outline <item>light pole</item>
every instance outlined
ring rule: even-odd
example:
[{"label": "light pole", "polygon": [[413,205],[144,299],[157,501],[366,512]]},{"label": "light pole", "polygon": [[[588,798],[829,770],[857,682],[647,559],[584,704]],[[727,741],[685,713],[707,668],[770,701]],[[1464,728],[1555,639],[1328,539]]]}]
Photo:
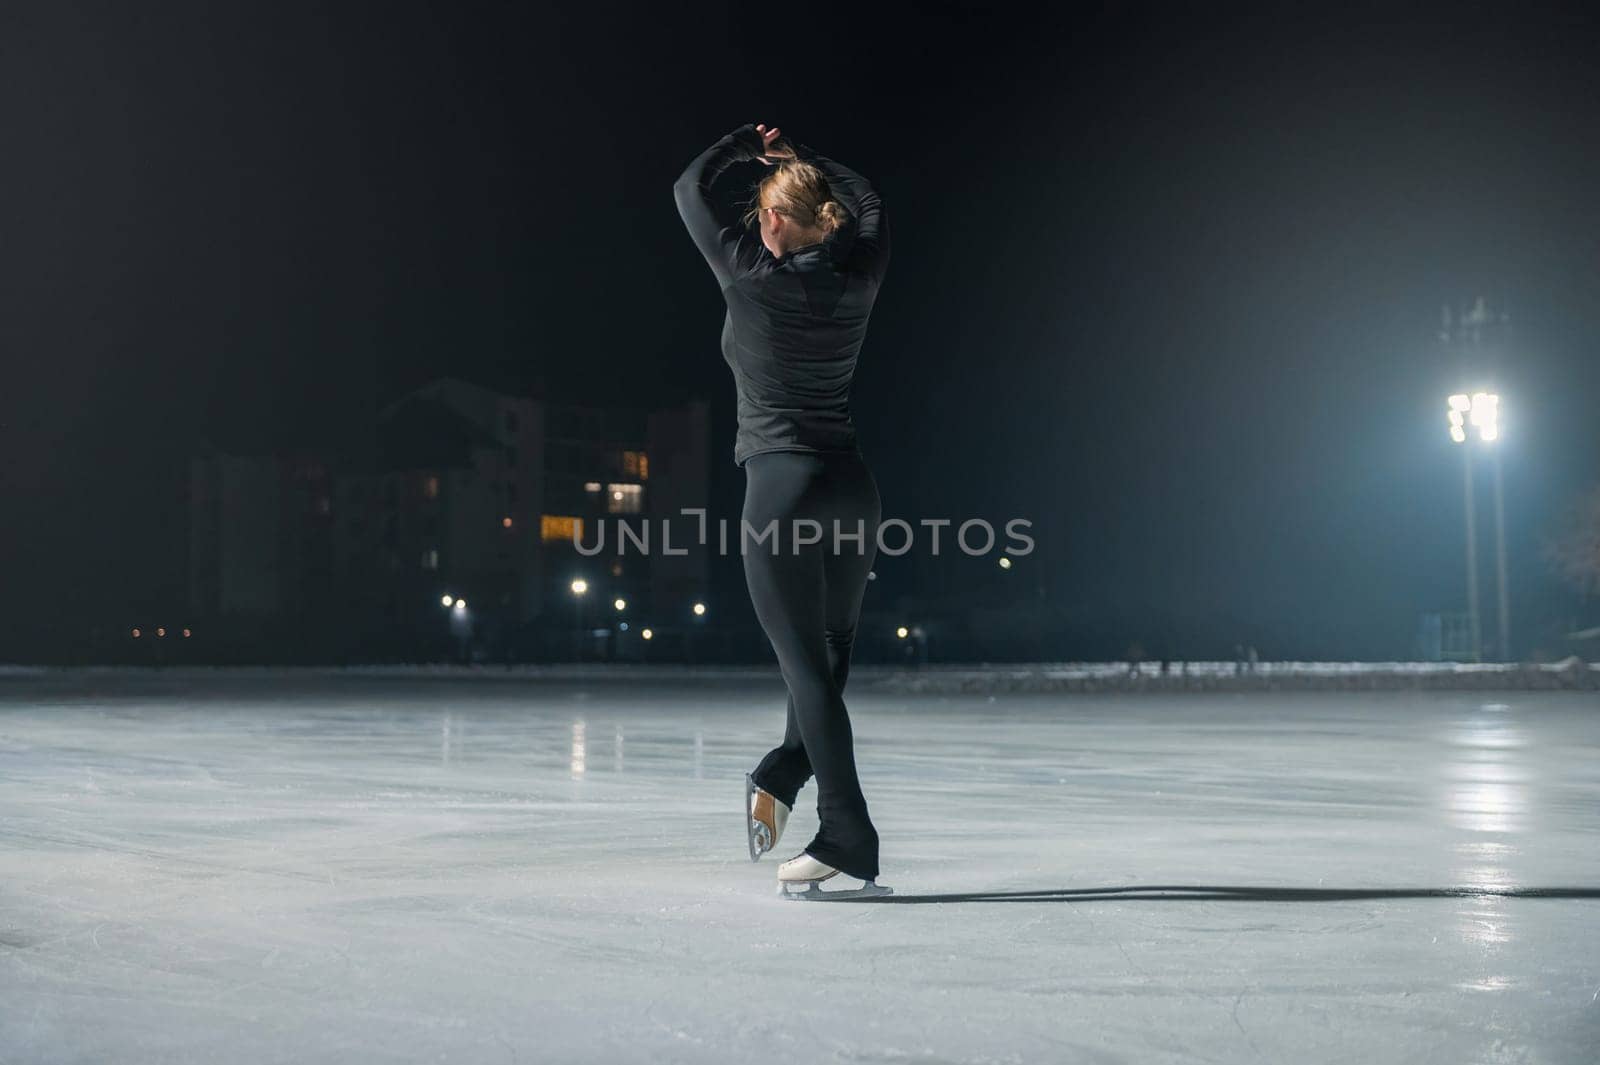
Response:
[{"label": "light pole", "polygon": [[458,656],[463,664],[470,664],[470,648],[473,620],[467,609],[467,601],[463,598],[457,597],[449,611],[451,627],[458,641]]},{"label": "light pole", "polygon": [[1500,657],[1502,661],[1511,661],[1504,527],[1504,516],[1501,451],[1496,447],[1492,453],[1493,485],[1493,495],[1495,515],[1498,610],[1498,630]]},{"label": "light pole", "polygon": [[708,608],[704,602],[696,600],[690,608],[692,619],[686,630],[685,639],[685,655],[688,662],[694,663],[696,659],[695,655],[698,631],[706,626],[705,620]]},{"label": "light pole", "polygon": [[[1476,429],[1479,443],[1492,446],[1499,439],[1499,395],[1487,391],[1470,394],[1458,393],[1448,397],[1447,414],[1452,442],[1462,445],[1463,455],[1469,624],[1473,660],[1482,660],[1482,641],[1477,580],[1478,570],[1476,555],[1476,514],[1472,452],[1473,447],[1468,428]],[[1496,447],[1492,452],[1496,545],[1498,629],[1497,654],[1502,661],[1510,660],[1508,595],[1506,579],[1502,469],[1499,451]]]},{"label": "light pole", "polygon": [[575,659],[581,661],[583,656],[584,639],[583,626],[583,607],[584,597],[588,589],[587,581],[580,577],[571,581],[569,586],[574,598],[574,608],[575,630],[574,643]]}]

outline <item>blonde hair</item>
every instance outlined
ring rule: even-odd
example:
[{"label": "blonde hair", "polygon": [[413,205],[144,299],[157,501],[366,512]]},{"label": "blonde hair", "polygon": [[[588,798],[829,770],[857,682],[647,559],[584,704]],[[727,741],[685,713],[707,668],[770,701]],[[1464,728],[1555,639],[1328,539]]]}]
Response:
[{"label": "blonde hair", "polygon": [[757,221],[765,199],[765,206],[773,208],[802,227],[817,228],[829,236],[843,225],[848,216],[843,206],[831,197],[831,190],[823,173],[810,163],[798,160],[788,160],[778,164],[756,184],[751,204],[744,216],[744,224],[749,227]]}]

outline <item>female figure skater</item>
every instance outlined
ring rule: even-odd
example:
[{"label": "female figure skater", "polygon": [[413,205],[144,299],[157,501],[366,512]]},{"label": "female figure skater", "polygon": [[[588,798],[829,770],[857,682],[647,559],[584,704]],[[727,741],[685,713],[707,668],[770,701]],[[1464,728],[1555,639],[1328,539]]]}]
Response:
[{"label": "female figure skater", "polygon": [[[690,163],[675,183],[675,200],[684,223],[720,285],[727,307],[720,343],[735,380],[738,424],[734,458],[747,477],[741,527],[743,565],[755,612],[776,653],[789,696],[784,740],[745,779],[745,818],[752,861],[776,846],[800,789],[813,774],[817,779],[819,830],[801,854],[779,865],[779,891],[800,898],[888,894],[891,889],[877,885],[879,844],[857,776],[851,725],[842,697],[862,599],[876,550],[881,507],[877,484],[858,449],[847,401],[856,363],[889,256],[889,228],[882,201],[862,176],[763,125],[745,124],[719,140]],[[754,202],[740,219],[713,198],[711,184],[731,163],[757,161],[770,168],[756,185]],[[857,890],[820,892],[817,885],[841,872],[864,882]]]}]

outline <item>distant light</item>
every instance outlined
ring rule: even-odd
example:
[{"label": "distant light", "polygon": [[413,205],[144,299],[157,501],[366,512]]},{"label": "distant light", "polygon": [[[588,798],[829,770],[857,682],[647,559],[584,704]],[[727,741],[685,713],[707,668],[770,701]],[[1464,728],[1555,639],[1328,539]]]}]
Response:
[{"label": "distant light", "polygon": [[463,598],[460,599],[457,599],[454,605],[454,609],[458,611],[464,611],[468,602]]},{"label": "distant light", "polygon": [[629,625],[626,621],[619,623],[619,630],[623,632],[629,631]]},{"label": "distant light", "polygon": [[896,630],[896,634],[898,638],[903,639],[907,638],[909,635],[909,629],[905,626],[899,626]]},{"label": "distant light", "polygon": [[613,499],[620,502],[623,498],[623,493],[619,490],[613,492]]},{"label": "distant light", "polygon": [[1009,569],[1012,565],[1011,559],[1008,557],[1001,557],[998,561],[999,567],[1003,569]]},{"label": "distant light", "polygon": [[619,597],[614,600],[614,608],[618,611],[623,611],[627,606],[625,599]]},{"label": "distant light", "polygon": [[869,570],[868,577],[868,581],[877,579],[875,571]]},{"label": "distant light", "polygon": [[192,631],[188,628],[184,628],[182,631],[184,637],[188,638],[192,635]]},{"label": "distant light", "polygon": [[697,602],[693,604],[692,611],[697,616],[703,616],[707,610],[706,605],[702,602]]},{"label": "distant light", "polygon": [[1477,427],[1480,441],[1493,442],[1499,438],[1499,397],[1497,393],[1477,392],[1470,394],[1455,394],[1448,397],[1447,416],[1451,440],[1456,443],[1465,443],[1467,439],[1466,426]]},{"label": "distant light", "polygon": [[502,520],[502,526],[505,528],[511,528],[513,523],[511,516],[505,516]]},{"label": "distant light", "polygon": [[570,590],[576,595],[580,596],[585,594],[589,588],[586,580],[579,578],[572,581],[570,585]]},{"label": "distant light", "polygon": [[166,635],[166,631],[164,627],[159,627],[156,633],[158,637],[163,637]]},{"label": "distant light", "polygon": [[452,606],[454,600],[452,595],[447,594],[442,597],[441,602],[443,606],[448,607]]},{"label": "distant light", "polygon": [[642,638],[647,641],[653,639],[653,631],[649,628],[644,628],[641,633]]},{"label": "distant light", "polygon": [[1471,423],[1480,429],[1480,438],[1487,442],[1498,439],[1498,410],[1499,396],[1494,393],[1475,393],[1472,398]]},{"label": "distant light", "polygon": [[133,628],[131,631],[131,636],[136,639],[141,637],[142,634],[140,628]]},{"label": "distant light", "polygon": [[601,491],[601,484],[598,482],[586,482],[584,486],[586,492],[597,492]]}]

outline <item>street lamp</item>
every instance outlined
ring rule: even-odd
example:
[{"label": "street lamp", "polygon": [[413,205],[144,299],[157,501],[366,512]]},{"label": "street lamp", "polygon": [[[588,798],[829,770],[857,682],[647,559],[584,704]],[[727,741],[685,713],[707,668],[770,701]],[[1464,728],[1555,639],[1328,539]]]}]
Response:
[{"label": "street lamp", "polygon": [[467,600],[463,597],[456,597],[449,594],[441,595],[441,606],[446,612],[448,628],[457,642],[457,655],[459,660],[464,663],[470,662],[471,650],[471,639],[474,621],[467,608]]},{"label": "street lamp", "polygon": [[[1459,393],[1448,396],[1447,417],[1451,441],[1463,445],[1469,625],[1474,659],[1481,658],[1481,627],[1478,601],[1474,488],[1472,452],[1469,429],[1476,429],[1479,444],[1493,444],[1500,438],[1499,397],[1496,393],[1480,391],[1471,394]],[[1508,595],[1506,577],[1502,464],[1499,449],[1491,448],[1495,521],[1499,658],[1504,662],[1510,660]]]},{"label": "street lamp", "polygon": [[582,609],[585,594],[588,590],[588,582],[582,578],[575,578],[570,583],[569,587],[573,596],[575,628],[574,633],[574,652],[575,660],[581,660],[584,642]]},{"label": "street lamp", "polygon": [[902,658],[909,660],[914,658],[919,666],[927,663],[927,633],[923,626],[914,624],[909,626],[901,624],[894,629],[896,639],[905,643]]},{"label": "street lamp", "polygon": [[703,601],[694,601],[690,608],[693,619],[684,632],[684,652],[686,660],[691,663],[696,662],[696,646],[698,635],[707,625],[706,621],[707,607]]}]

